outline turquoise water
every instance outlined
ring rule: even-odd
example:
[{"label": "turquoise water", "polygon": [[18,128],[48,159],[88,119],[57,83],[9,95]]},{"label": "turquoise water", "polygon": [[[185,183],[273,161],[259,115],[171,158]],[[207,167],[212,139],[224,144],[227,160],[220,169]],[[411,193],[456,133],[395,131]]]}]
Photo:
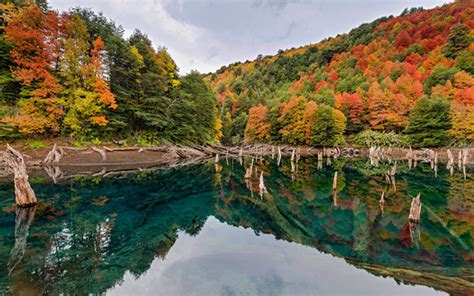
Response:
[{"label": "turquoise water", "polygon": [[[328,167],[325,162],[319,169],[315,159],[302,158],[293,173],[288,159],[284,159],[280,165],[268,158],[256,162],[254,166],[258,171],[249,182],[244,180],[245,167],[250,166],[250,159],[245,159],[242,166],[237,159],[221,160],[217,167],[212,161],[183,167],[119,174],[107,177],[78,177],[60,180],[56,184],[40,174],[29,178],[41,204],[30,210],[15,210],[13,183],[4,181],[0,186],[0,294],[30,295],[89,294],[134,295],[383,295],[474,295],[474,180],[471,167],[467,168],[466,176],[457,168],[452,176],[440,165],[436,178],[429,164],[421,163],[409,170],[406,163],[399,163],[395,187],[386,183],[383,174],[393,165],[383,161],[379,167],[372,167],[367,160],[336,159]],[[423,203],[421,222],[418,226],[407,223],[411,199],[419,193]],[[260,195],[258,177],[262,171],[267,193]],[[337,194],[333,196],[332,185],[335,170],[338,174]],[[378,204],[382,190],[388,193],[383,208]]]}]

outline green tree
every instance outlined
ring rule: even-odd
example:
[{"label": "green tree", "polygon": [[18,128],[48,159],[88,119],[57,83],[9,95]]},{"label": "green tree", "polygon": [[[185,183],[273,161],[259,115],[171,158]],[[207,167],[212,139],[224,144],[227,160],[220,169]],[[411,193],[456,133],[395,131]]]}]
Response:
[{"label": "green tree", "polygon": [[317,112],[317,118],[312,128],[311,134],[311,144],[315,146],[321,147],[326,146],[333,146],[336,141],[337,132],[333,116],[333,108],[325,104],[319,104]]},{"label": "green tree", "polygon": [[449,80],[454,83],[454,76],[458,70],[454,68],[449,68],[445,66],[441,65],[438,65],[431,73],[423,82],[423,89],[426,94],[431,94],[431,91],[433,87],[439,84],[443,85]]},{"label": "green tree", "polygon": [[446,57],[454,59],[456,58],[459,52],[465,49],[469,46],[470,42],[469,33],[469,27],[464,24],[458,24],[451,27],[451,31],[448,37],[448,42],[443,50]]},{"label": "green tree", "polygon": [[194,71],[180,79],[181,83],[179,88],[178,95],[171,104],[169,110],[171,114],[173,124],[167,132],[172,135],[172,140],[176,142],[189,143],[196,143],[200,144],[212,141],[215,134],[214,126],[215,128],[217,110],[215,100],[210,89],[206,84],[199,73]]},{"label": "green tree", "polygon": [[433,147],[442,146],[448,144],[449,138],[448,130],[451,128],[450,111],[450,105],[449,101],[441,97],[430,98],[424,97],[416,102],[416,104],[410,115],[408,125],[405,132],[409,137],[414,147]]}]

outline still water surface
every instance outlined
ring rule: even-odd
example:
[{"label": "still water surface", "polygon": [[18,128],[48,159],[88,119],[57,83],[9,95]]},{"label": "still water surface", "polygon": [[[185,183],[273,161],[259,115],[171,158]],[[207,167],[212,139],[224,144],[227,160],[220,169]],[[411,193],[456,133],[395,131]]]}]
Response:
[{"label": "still water surface", "polygon": [[[245,159],[242,166],[237,159],[222,160],[217,167],[211,162],[183,167],[114,175],[106,178],[80,177],[60,180],[55,185],[49,178],[39,175],[30,179],[41,203],[33,209],[17,211],[12,205],[14,197],[12,182],[0,181],[0,294],[35,295],[45,294],[178,295],[474,295],[474,183],[472,167],[468,167],[466,177],[457,169],[452,177],[443,166],[439,167],[436,178],[429,164],[422,163],[410,170],[406,164],[399,163],[395,186],[386,183],[383,175],[394,163],[381,162],[378,167],[372,167],[369,161],[338,159],[319,167],[315,159],[303,158],[293,172],[288,158],[279,165],[270,159],[256,161],[254,166],[258,171],[249,182],[244,179],[245,168],[250,166],[250,159]],[[423,207],[420,226],[410,225],[407,221],[411,198],[421,192]],[[259,196],[259,176],[262,171],[268,193]],[[338,171],[337,195],[332,193],[334,171]],[[379,201],[382,190],[387,194],[385,205],[381,208]]]}]

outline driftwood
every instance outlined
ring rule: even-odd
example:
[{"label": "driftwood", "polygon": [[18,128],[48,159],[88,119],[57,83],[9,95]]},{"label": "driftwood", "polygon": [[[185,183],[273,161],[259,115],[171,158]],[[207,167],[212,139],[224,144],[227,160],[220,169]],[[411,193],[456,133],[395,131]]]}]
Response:
[{"label": "driftwood", "polygon": [[59,162],[64,155],[66,155],[66,154],[63,148],[54,144],[52,149],[47,155],[43,161],[43,163],[47,164],[52,162],[55,163]]},{"label": "driftwood", "polygon": [[246,169],[246,172],[244,178],[246,179],[250,179],[252,176],[253,168],[254,158],[252,158],[251,164],[249,168]]},{"label": "driftwood", "polygon": [[16,200],[16,204],[19,206],[24,207],[33,205],[37,203],[36,196],[30,185],[28,180],[28,176],[26,170],[26,165],[23,157],[20,152],[14,150],[11,146],[7,144],[7,149],[3,154],[3,158],[14,174],[14,181]]},{"label": "driftwood", "polygon": [[422,204],[420,200],[420,194],[419,194],[414,198],[412,199],[409,216],[409,221],[415,223],[419,223],[420,221],[420,216],[421,212]]},{"label": "driftwood", "polygon": [[264,172],[261,172],[259,180],[259,184],[260,196],[263,196],[264,193],[267,193],[267,190],[264,184],[263,173]]},{"label": "driftwood", "polygon": [[98,153],[102,156],[102,160],[105,161],[106,159],[106,151],[107,150],[94,147],[91,147],[92,150]]},{"label": "driftwood", "polygon": [[384,200],[385,195],[385,191],[382,191],[380,201],[379,199],[379,203],[383,206],[385,203],[385,198]]},{"label": "driftwood", "polygon": [[333,183],[332,187],[333,191],[336,191],[337,187],[337,180],[338,172],[336,171],[333,178]]},{"label": "driftwood", "polygon": [[397,164],[395,161],[395,163],[392,167],[390,172],[390,176],[393,176],[391,177],[395,176],[397,169]]}]

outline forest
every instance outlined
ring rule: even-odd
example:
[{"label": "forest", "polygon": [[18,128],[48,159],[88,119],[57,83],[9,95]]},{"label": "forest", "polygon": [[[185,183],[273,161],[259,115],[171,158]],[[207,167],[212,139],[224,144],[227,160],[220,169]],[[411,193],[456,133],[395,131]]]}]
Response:
[{"label": "forest", "polygon": [[358,27],[344,34],[302,47],[279,51],[275,56],[258,56],[255,61],[238,62],[221,68],[215,73],[209,73],[206,78],[217,95],[223,135],[221,141],[228,144],[266,142],[299,145],[328,146],[349,144],[391,146],[422,146],[469,145],[474,139],[474,6],[472,1],[457,1],[429,10],[418,8],[405,9],[398,17],[384,17]]},{"label": "forest", "polygon": [[194,144],[217,143],[228,145],[259,143],[323,146],[359,145],[432,147],[470,145],[474,139],[474,9],[471,0],[461,0],[432,9],[414,8],[406,9],[398,16],[383,17],[358,27],[347,33],[302,47],[283,50],[272,56],[257,56],[255,61],[237,62],[205,75],[195,72],[181,76],[177,66],[165,47],[154,47],[147,35],[137,29],[126,39],[123,28],[102,14],[83,8],[74,8],[67,12],[58,12],[50,9],[44,0],[31,1],[25,0],[8,1],[0,0],[0,139],[12,140],[19,139],[64,137],[77,143],[132,139],[139,145],[154,145],[164,143]]},{"label": "forest", "polygon": [[70,137],[77,142],[105,140],[134,137],[140,144],[155,144],[165,141],[177,143],[202,143],[214,141],[219,131],[215,129],[217,111],[215,98],[199,73],[195,72],[179,77],[177,66],[164,47],[154,48],[148,36],[138,30],[125,39],[124,30],[106,17],[89,9],[77,8],[61,13],[49,9],[46,1],[19,1],[11,2],[2,0],[0,8],[1,17],[0,30],[0,53],[1,57],[0,72],[0,138],[11,139],[33,137]]}]

